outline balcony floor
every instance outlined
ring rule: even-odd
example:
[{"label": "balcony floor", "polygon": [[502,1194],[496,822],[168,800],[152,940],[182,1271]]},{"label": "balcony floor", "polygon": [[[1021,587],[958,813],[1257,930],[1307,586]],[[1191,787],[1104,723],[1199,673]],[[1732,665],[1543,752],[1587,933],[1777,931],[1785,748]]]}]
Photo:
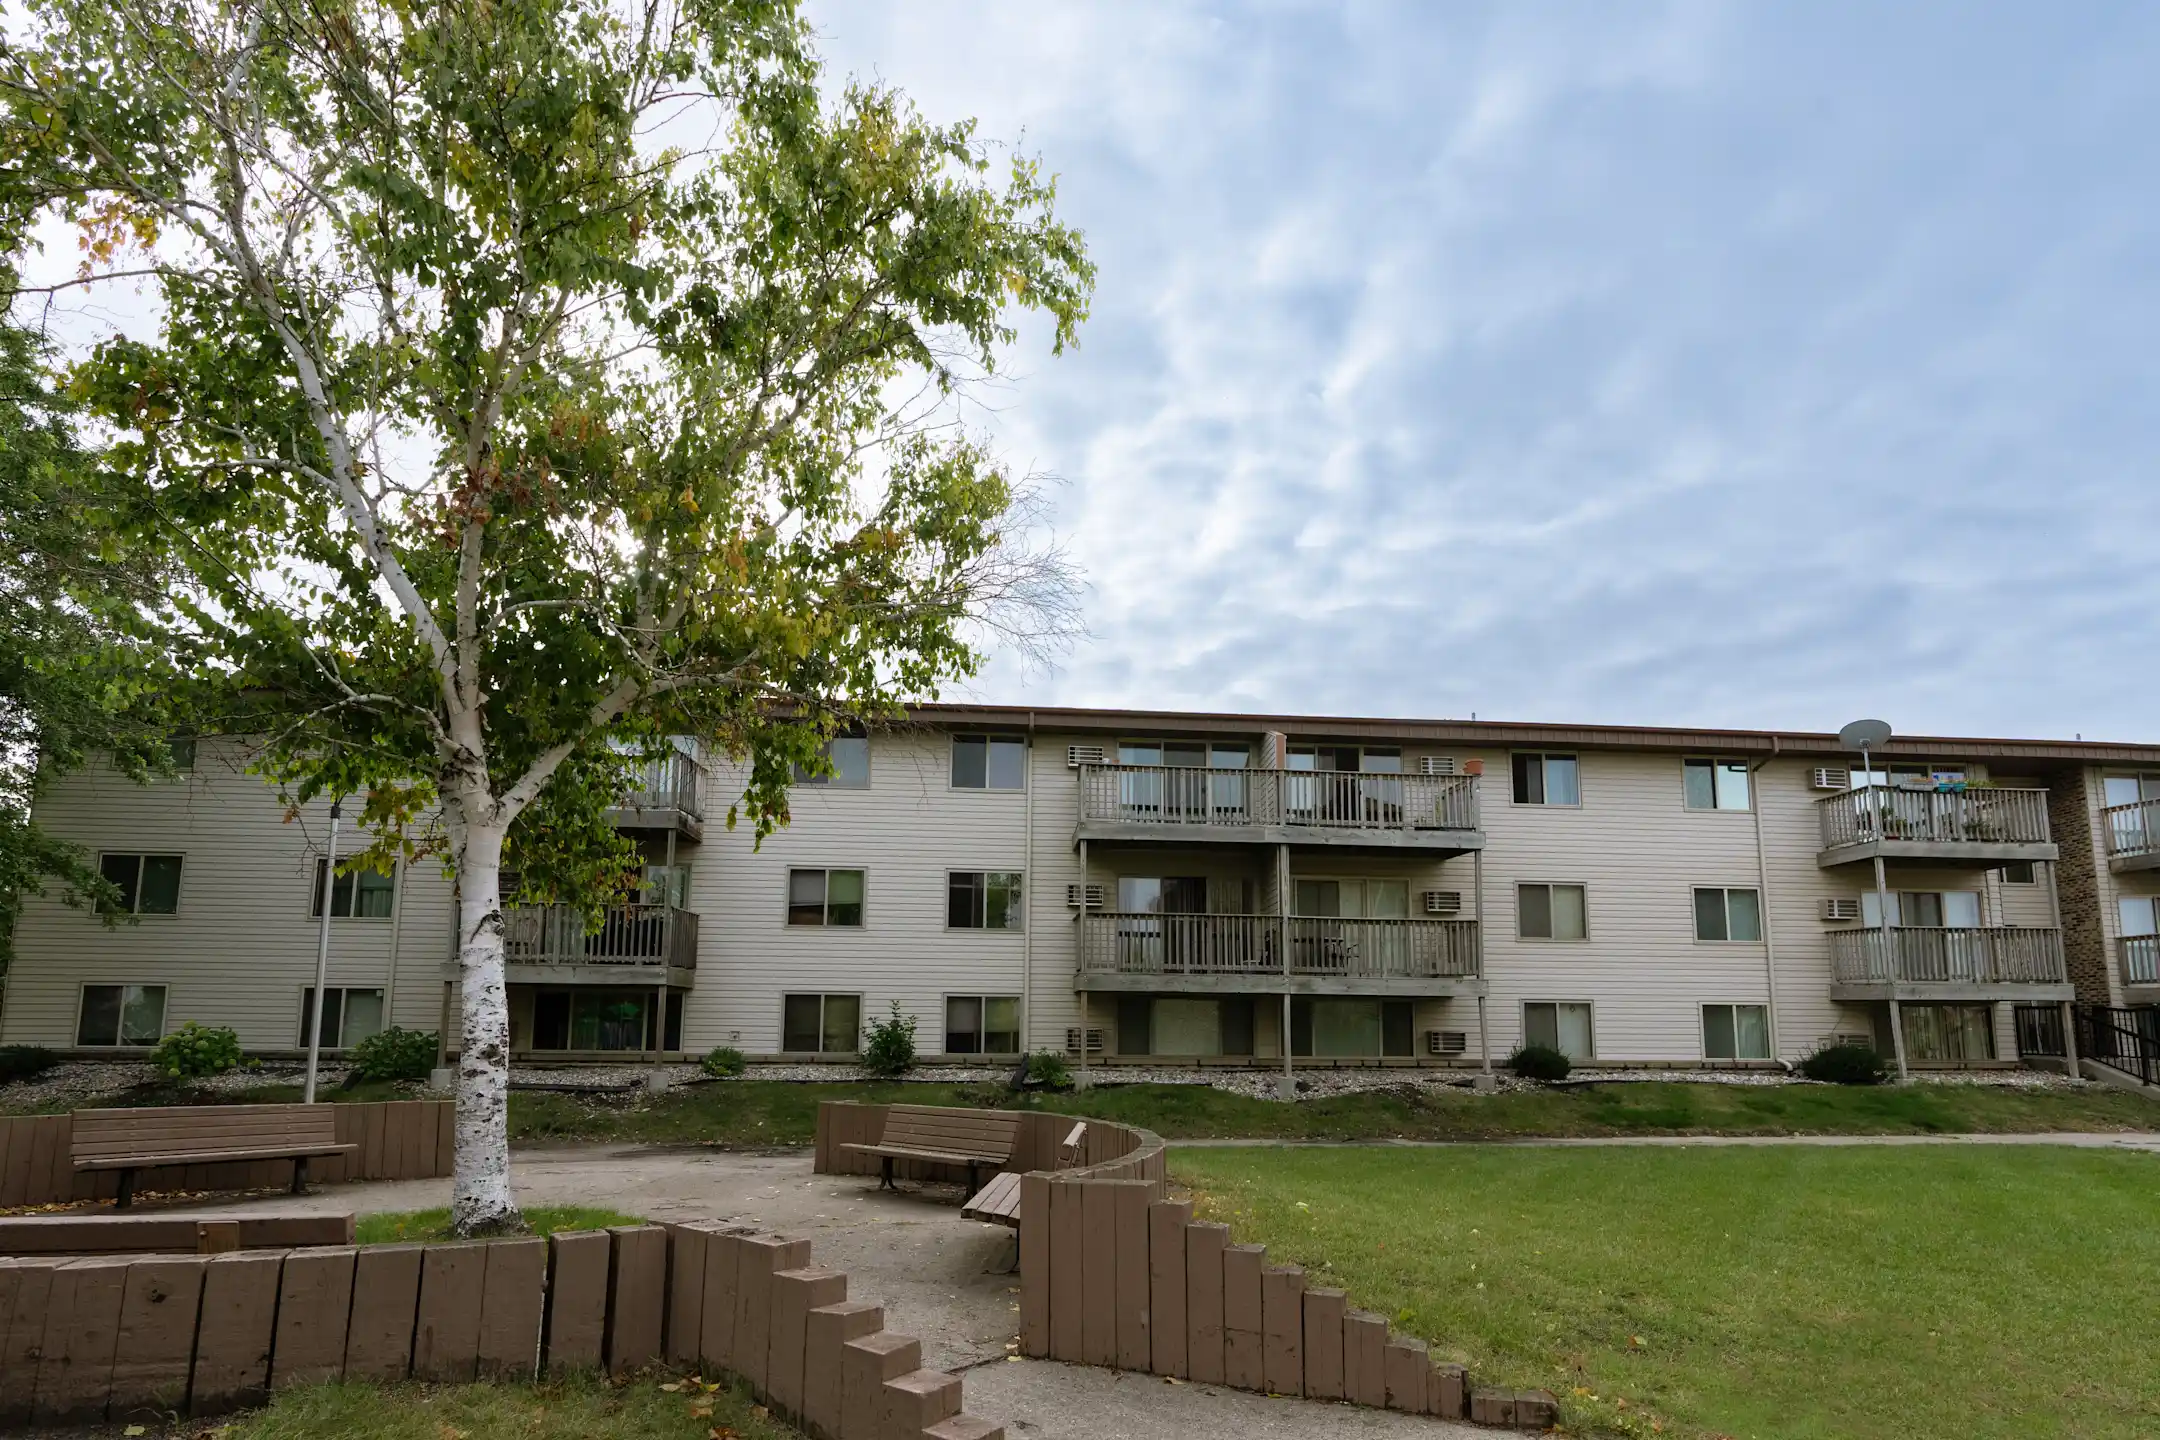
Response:
[{"label": "balcony floor", "polygon": [[[1135,972],[1082,972],[1075,975],[1075,992],[1116,993],[1281,996],[1285,987],[1283,976],[1264,972],[1190,975]],[[1315,975],[1291,975],[1288,980],[1289,993],[1302,996],[1439,998],[1485,994],[1485,981],[1474,977],[1354,977]]]},{"label": "balcony floor", "polygon": [[675,806],[635,807],[611,807],[606,813],[606,820],[613,828],[627,830],[673,831],[679,838],[701,844],[703,832],[702,817]]},{"label": "balcony floor", "polygon": [[1183,846],[1232,845],[1397,853],[1406,851],[1446,857],[1483,849],[1486,841],[1482,831],[1432,829],[1406,830],[1263,824],[1249,826],[1085,820],[1076,825],[1073,840],[1100,843]]},{"label": "balcony floor", "polygon": [[2067,982],[1909,982],[1831,983],[1830,998],[1838,1002],[1895,1001],[1918,1003],[1992,1002],[2052,1003],[2075,1000],[2075,987]]},{"label": "balcony floor", "polygon": [[[697,970],[660,964],[612,962],[579,963],[569,962],[526,963],[506,962],[505,983],[513,985],[582,986],[651,990],[664,986],[677,990],[693,989]],[[458,980],[459,968],[454,961],[443,966],[443,979]]]},{"label": "balcony floor", "polygon": [[1891,839],[1866,841],[1824,849],[1818,852],[1818,866],[1827,869],[1860,862],[1871,862],[1879,854],[1887,863],[1955,867],[1992,868],[2019,861],[2054,862],[2059,858],[2059,848],[2053,843],[1936,841]]},{"label": "balcony floor", "polygon": [[2111,872],[2121,874],[2160,870],[2160,849],[2146,853],[2109,856],[2108,864]]}]

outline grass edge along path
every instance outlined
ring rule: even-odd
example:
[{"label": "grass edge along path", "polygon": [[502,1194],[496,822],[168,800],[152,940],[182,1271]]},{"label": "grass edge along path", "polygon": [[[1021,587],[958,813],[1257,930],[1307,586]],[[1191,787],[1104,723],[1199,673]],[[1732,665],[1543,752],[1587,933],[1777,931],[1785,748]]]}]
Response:
[{"label": "grass edge along path", "polygon": [[2005,1145],[1973,1151],[1948,1147],[1793,1147],[1267,1151],[1172,1149],[1172,1176],[1195,1187],[1204,1214],[1231,1224],[1239,1241],[1268,1244],[1272,1262],[1305,1264],[1312,1284],[1331,1284],[1499,1384],[1552,1388],[1571,1430],[1629,1435],[1795,1440],[2123,1440],[2160,1433],[2160,1375],[2148,1346],[2160,1326],[2160,1228],[2150,1224],[2160,1156]]},{"label": "grass edge along path", "polygon": [[[451,1241],[451,1212],[447,1206],[409,1211],[365,1214],[356,1217],[356,1243],[363,1246],[387,1244]],[[540,1237],[559,1231],[596,1230],[644,1223],[644,1219],[607,1207],[563,1206],[530,1206],[521,1210],[529,1233]]]},{"label": "grass edge along path", "polygon": [[[744,1392],[700,1385],[672,1375],[643,1376],[618,1384],[590,1372],[533,1381],[449,1386],[333,1382],[283,1391],[264,1409],[240,1416],[215,1431],[225,1440],[594,1440],[801,1440],[800,1433],[774,1419]],[[200,1427],[189,1427],[174,1433],[196,1435]]]}]

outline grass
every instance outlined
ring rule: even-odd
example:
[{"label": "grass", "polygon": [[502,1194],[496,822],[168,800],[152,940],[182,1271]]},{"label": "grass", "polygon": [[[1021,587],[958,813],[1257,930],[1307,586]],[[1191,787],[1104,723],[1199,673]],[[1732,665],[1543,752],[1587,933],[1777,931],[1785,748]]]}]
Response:
[{"label": "grass", "polygon": [[[445,1207],[403,1212],[386,1212],[359,1216],[356,1222],[356,1240],[361,1245],[440,1241],[451,1239],[450,1210]],[[543,1236],[558,1231],[588,1230],[643,1223],[641,1218],[612,1209],[575,1206],[542,1206],[525,1208],[522,1213],[531,1233]]]},{"label": "grass", "polygon": [[1501,1384],[1546,1386],[1561,1396],[1570,1428],[1700,1437],[2115,1440],[2160,1433],[2160,1373],[2150,1349],[2160,1325],[2160,1228],[2151,1223],[2160,1157],[2049,1148],[1736,1148],[1174,1151],[1173,1170],[1241,1240],[1269,1244],[1273,1262],[1296,1262]]},{"label": "grass", "polygon": [[799,1440],[798,1432],[770,1418],[745,1395],[725,1390],[706,1392],[699,1385],[671,1393],[649,1378],[618,1386],[596,1376],[576,1375],[536,1383],[439,1387],[337,1383],[295,1389],[281,1394],[265,1409],[242,1417],[221,1432],[229,1440],[589,1440],[596,1435],[628,1440]]},{"label": "grass", "polygon": [[511,1135],[521,1143],[585,1140],[712,1144],[733,1149],[811,1144],[819,1101],[839,1099],[1049,1110],[1141,1125],[1173,1139],[1211,1137],[1464,1140],[1653,1134],[1906,1134],[2160,1129],[2160,1106],[2139,1095],[2094,1087],[2073,1092],[1943,1084],[1868,1087],[1720,1085],[1652,1082],[1575,1086],[1537,1092],[1479,1095],[1463,1090],[1370,1092],[1285,1105],[1195,1085],[1102,1086],[1086,1092],[1017,1095],[999,1085],[831,1084],[737,1081],[612,1098],[523,1091],[511,1095]]},{"label": "grass", "polygon": [[[136,1108],[230,1104],[299,1103],[305,1094],[302,1082],[270,1082],[238,1089],[207,1089],[185,1081],[160,1080],[85,1099],[56,1099],[33,1104],[11,1101],[8,1089],[0,1087],[0,1114],[65,1113],[77,1108]],[[424,1092],[414,1084],[395,1082],[363,1082],[346,1089],[335,1088],[337,1077],[326,1074],[319,1083],[318,1098],[340,1103],[355,1103],[423,1098]]]}]

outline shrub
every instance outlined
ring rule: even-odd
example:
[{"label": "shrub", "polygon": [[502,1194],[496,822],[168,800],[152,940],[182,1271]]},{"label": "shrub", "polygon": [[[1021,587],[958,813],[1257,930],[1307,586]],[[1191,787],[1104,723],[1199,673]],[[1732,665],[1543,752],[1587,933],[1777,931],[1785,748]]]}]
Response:
[{"label": "shrub", "polygon": [[1571,1061],[1567,1055],[1552,1047],[1540,1045],[1524,1045],[1512,1053],[1506,1061],[1507,1067],[1520,1078],[1548,1081],[1563,1081],[1571,1071]]},{"label": "shrub", "polygon": [[916,1062],[915,1036],[917,1025],[914,1017],[903,1014],[897,1002],[892,1002],[888,1017],[869,1026],[865,1032],[860,1064],[864,1071],[876,1078],[896,1078],[913,1068]]},{"label": "shrub", "polygon": [[1846,1085],[1872,1085],[1884,1083],[1890,1076],[1890,1066],[1874,1048],[1865,1045],[1841,1044],[1821,1048],[1799,1062],[1799,1069],[1806,1078],[1822,1082]]},{"label": "shrub", "polygon": [[717,1078],[734,1078],[744,1074],[746,1067],[746,1058],[741,1050],[727,1046],[717,1046],[707,1053],[701,1061],[701,1067],[705,1074]]},{"label": "shrub", "polygon": [[228,1027],[206,1027],[189,1020],[181,1028],[166,1035],[152,1051],[151,1061],[160,1073],[171,1079],[200,1079],[219,1075],[238,1067],[244,1062],[236,1031]]},{"label": "shrub", "polygon": [[1070,1088],[1071,1076],[1067,1058],[1061,1051],[1045,1050],[1031,1053],[1026,1059],[1026,1076],[1029,1083],[1053,1090]]},{"label": "shrub", "polygon": [[33,1077],[61,1063],[58,1055],[46,1048],[30,1045],[0,1045],[0,1084]]},{"label": "shrub", "polygon": [[434,1067],[438,1045],[437,1033],[390,1027],[365,1038],[352,1048],[348,1084],[363,1081],[405,1081],[426,1080]]}]

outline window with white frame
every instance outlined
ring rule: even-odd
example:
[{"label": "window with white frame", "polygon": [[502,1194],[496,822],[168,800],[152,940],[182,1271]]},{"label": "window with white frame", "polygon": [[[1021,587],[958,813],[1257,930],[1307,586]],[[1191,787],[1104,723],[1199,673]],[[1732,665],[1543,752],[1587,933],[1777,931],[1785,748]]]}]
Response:
[{"label": "window with white frame", "polygon": [[1518,934],[1521,939],[1579,941],[1587,939],[1586,890],[1581,884],[1530,883],[1518,885]]},{"label": "window with white frame", "polygon": [[1999,875],[2002,883],[2018,885],[2032,885],[2037,883],[2036,863],[2028,860],[2011,862],[1999,867]]},{"label": "window with white frame", "polygon": [[867,736],[835,736],[821,748],[829,769],[820,772],[797,764],[793,771],[793,784],[839,788],[868,788],[870,784],[870,761],[869,742]]},{"label": "window with white frame", "polygon": [[1018,930],[1023,928],[1023,875],[1019,872],[989,872],[955,871],[948,874],[948,927],[958,929]]},{"label": "window with white frame", "polygon": [[1693,892],[1696,940],[1707,942],[1760,942],[1762,938],[1762,922],[1759,892],[1752,888],[1696,887]]},{"label": "window with white frame", "polygon": [[1522,805],[1575,806],[1581,804],[1578,763],[1575,755],[1518,753],[1512,756],[1513,801]]},{"label": "window with white frame", "polygon": [[1770,1059],[1767,1006],[1748,1004],[1704,1004],[1701,1009],[1704,1057],[1714,1060]]},{"label": "window with white frame", "polygon": [[1016,1054],[1021,1050],[1018,996],[953,996],[946,999],[945,1054]]},{"label": "window with white frame", "polygon": [[1023,737],[990,735],[955,735],[952,741],[950,783],[956,789],[1017,791],[1025,788],[1027,743]]},{"label": "window with white frame", "polygon": [[[390,871],[368,869],[356,872],[335,874],[331,888],[331,913],[333,918],[389,918],[393,912],[394,876]],[[323,884],[327,858],[320,857],[315,861],[310,892],[309,912],[312,918],[321,918]]]},{"label": "window with white frame", "polygon": [[1750,779],[1746,761],[1712,758],[1688,758],[1683,760],[1683,787],[1685,808],[1692,810],[1746,811],[1750,809]]},{"label": "window with white frame", "polygon": [[1523,1004],[1524,1044],[1558,1050],[1573,1060],[1589,1060],[1595,1055],[1592,1007],[1588,1002],[1529,1001]]},{"label": "window with white frame", "polygon": [[106,853],[100,856],[100,874],[119,891],[117,897],[100,908],[108,913],[147,915],[170,915],[176,913],[183,865],[183,856],[172,854]]},{"label": "window with white frame", "polygon": [[797,926],[860,927],[864,924],[864,872],[857,869],[790,869],[787,922]]},{"label": "window with white frame", "polygon": [[[324,993],[320,1047],[334,1049],[349,1048],[384,1029],[384,991],[376,987],[326,987]],[[309,1023],[314,1010],[314,986],[303,987],[298,1031],[300,1047],[307,1047]]]},{"label": "window with white frame", "polygon": [[153,1047],[162,1038],[166,1005],[166,986],[159,985],[112,984],[91,984],[82,986],[76,1044],[83,1047]]},{"label": "window with white frame", "polygon": [[783,999],[782,1050],[789,1053],[853,1054],[860,1050],[861,996],[854,994],[786,994]]}]

